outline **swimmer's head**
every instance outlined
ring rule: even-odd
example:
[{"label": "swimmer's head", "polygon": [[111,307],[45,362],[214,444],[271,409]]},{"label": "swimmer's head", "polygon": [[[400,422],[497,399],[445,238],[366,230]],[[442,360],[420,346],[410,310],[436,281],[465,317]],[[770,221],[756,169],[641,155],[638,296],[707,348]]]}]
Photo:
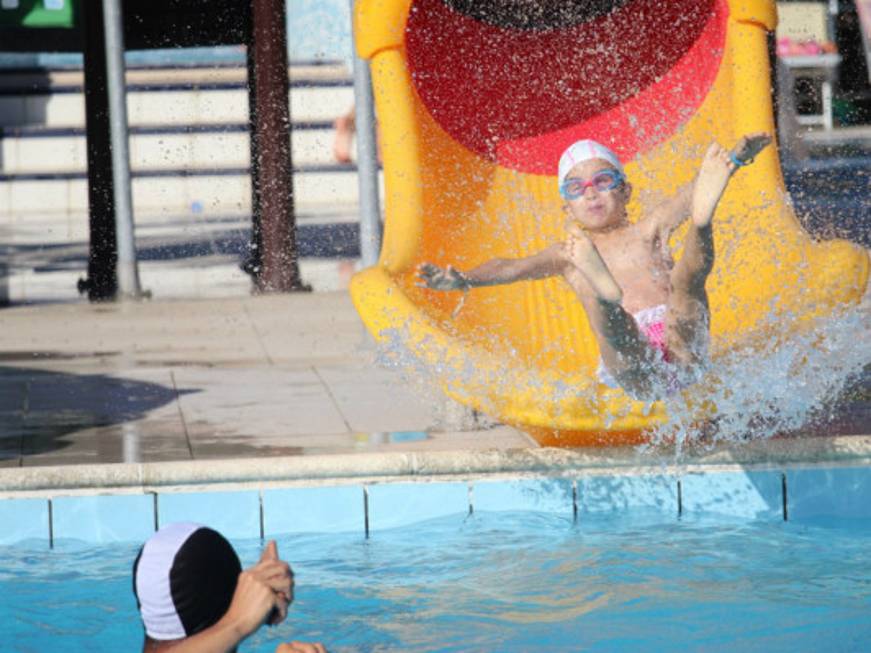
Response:
[{"label": "swimmer's head", "polygon": [[558,183],[561,188],[572,169],[579,163],[595,159],[606,161],[625,178],[625,172],[621,163],[615,153],[605,146],[593,140],[586,139],[575,142],[564,151],[560,158],[558,166]]},{"label": "swimmer's head", "polygon": [[133,575],[134,590],[147,637],[157,641],[176,640],[191,636],[217,623],[229,608],[241,570],[241,564],[233,548],[224,537],[212,529],[196,524],[183,522],[170,524],[157,531],[143,546],[134,564]]},{"label": "swimmer's head", "polygon": [[591,140],[582,140],[571,145],[561,156],[558,167],[559,191],[565,202],[564,208],[570,220],[590,231],[607,231],[625,224],[628,218],[626,207],[631,195],[631,185],[627,182],[622,164],[611,149]]}]

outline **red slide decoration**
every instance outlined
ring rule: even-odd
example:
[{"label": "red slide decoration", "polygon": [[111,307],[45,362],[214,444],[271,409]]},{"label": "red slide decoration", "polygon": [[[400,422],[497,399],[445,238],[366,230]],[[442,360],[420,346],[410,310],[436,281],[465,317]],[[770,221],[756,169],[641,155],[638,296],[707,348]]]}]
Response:
[{"label": "red slide decoration", "polygon": [[575,140],[591,137],[606,143],[625,161],[666,139],[696,111],[712,84],[722,61],[728,11],[725,0],[630,0],[612,12],[563,29],[512,29],[485,23],[453,10],[441,0],[415,0],[408,19],[406,38],[407,57],[417,93],[437,123],[465,147],[501,165],[527,173],[553,174],[560,153]]}]

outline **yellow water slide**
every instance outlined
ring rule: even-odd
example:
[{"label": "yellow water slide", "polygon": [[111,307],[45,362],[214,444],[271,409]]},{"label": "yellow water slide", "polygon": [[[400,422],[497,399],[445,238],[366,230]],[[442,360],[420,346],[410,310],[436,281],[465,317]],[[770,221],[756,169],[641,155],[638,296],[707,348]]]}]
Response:
[{"label": "yellow water slide", "polygon": [[[564,219],[555,176],[559,154],[576,139],[592,138],[610,146],[623,160],[634,190],[630,219],[692,179],[705,148],[714,140],[730,147],[742,133],[774,130],[768,40],[776,22],[775,3],[767,0],[587,0],[552,2],[525,0],[358,0],[355,13],[356,50],[371,62],[385,178],[385,235],[379,264],[354,276],[351,292],[360,316],[377,339],[411,354],[435,375],[445,391],[457,400],[529,432],[542,444],[564,446],[637,442],[668,419],[663,403],[645,404],[596,382],[599,351],[581,306],[561,278],[476,289],[467,294],[435,292],[415,286],[414,270],[422,261],[468,269],[492,258],[526,256],[564,238]],[[736,174],[714,218],[718,260],[708,283],[712,315],[712,356],[716,357],[754,342],[771,343],[861,297],[869,276],[866,251],[845,241],[815,242],[803,232],[789,203],[774,147]]]}]

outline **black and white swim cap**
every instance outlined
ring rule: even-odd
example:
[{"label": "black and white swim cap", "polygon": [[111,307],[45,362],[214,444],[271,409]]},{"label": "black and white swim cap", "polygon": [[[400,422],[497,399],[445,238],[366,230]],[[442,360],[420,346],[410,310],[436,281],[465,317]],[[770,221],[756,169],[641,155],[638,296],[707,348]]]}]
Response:
[{"label": "black and white swim cap", "polygon": [[180,522],[167,525],[154,534],[142,547],[133,567],[133,585],[146,633],[153,640],[173,640],[193,635],[215,624],[227,612],[241,571],[239,558],[228,541],[216,531],[198,524]]}]

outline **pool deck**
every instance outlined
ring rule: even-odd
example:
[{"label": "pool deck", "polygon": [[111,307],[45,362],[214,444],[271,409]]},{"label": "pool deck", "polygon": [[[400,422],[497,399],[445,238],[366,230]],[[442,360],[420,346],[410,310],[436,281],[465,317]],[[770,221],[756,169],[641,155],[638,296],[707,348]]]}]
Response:
[{"label": "pool deck", "polygon": [[[22,491],[64,487],[136,487],[167,484],[366,477],[506,471],[516,473],[576,468],[673,464],[673,451],[647,459],[635,449],[604,449],[568,452],[542,449],[526,434],[474,414],[448,400],[421,379],[378,365],[377,352],[344,291],[304,294],[93,304],[82,302],[21,306],[0,310],[0,469],[2,489]],[[871,460],[871,419],[871,403],[865,398],[840,417],[835,436],[796,438],[703,450],[695,462],[732,465]]]},{"label": "pool deck", "polygon": [[376,364],[377,353],[345,292],[107,304],[63,303],[13,307],[0,311],[0,417],[0,467],[154,462],[398,451],[481,450],[535,447],[534,441],[517,430],[477,418],[416,379]]},{"label": "pool deck", "polygon": [[523,433],[475,416],[416,379],[376,364],[376,348],[366,334],[346,292],[103,304],[63,303],[13,307],[0,311],[0,416],[0,467],[157,462],[401,451],[490,450],[536,447],[535,442]]}]

